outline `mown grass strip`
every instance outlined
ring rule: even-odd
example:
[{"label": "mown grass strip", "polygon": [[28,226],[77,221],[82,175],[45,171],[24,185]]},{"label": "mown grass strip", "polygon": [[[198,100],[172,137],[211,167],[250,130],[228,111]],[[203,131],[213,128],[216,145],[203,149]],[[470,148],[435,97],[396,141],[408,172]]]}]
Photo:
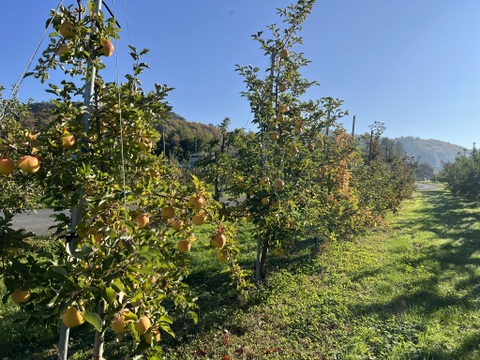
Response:
[{"label": "mown grass strip", "polygon": [[[326,246],[323,252],[312,256],[313,243],[306,241],[299,242],[295,251],[282,258],[271,258],[268,264],[271,274],[262,288],[254,292],[248,303],[239,303],[232,288],[228,286],[228,274],[218,274],[222,266],[214,261],[208,248],[191,255],[196,267],[187,281],[199,297],[199,322],[196,326],[187,320],[176,325],[177,340],[164,336],[165,359],[433,359],[480,359],[480,211],[477,204],[456,199],[441,190],[418,193],[397,215],[390,218],[390,227],[375,229],[368,235]],[[55,352],[51,333],[48,337],[39,329],[26,329],[23,333],[20,325],[7,322],[15,317],[13,307],[0,308],[0,315],[4,317],[2,324],[2,345],[0,349],[0,359],[39,359]],[[91,332],[79,329],[73,334],[72,359],[84,360],[90,357]],[[112,341],[107,342],[106,359],[122,359],[129,343]],[[254,241],[243,256],[245,264],[254,263]],[[27,339],[34,339],[37,347],[43,337],[47,344],[44,349],[29,348]],[[12,342],[21,348],[2,353],[1,348]]]},{"label": "mown grass strip", "polygon": [[[271,275],[255,301],[241,309],[223,307],[224,321],[208,327],[176,344],[165,358],[194,359],[201,354],[210,359],[232,358],[248,359],[480,359],[479,297],[480,225],[480,211],[475,204],[455,199],[441,191],[430,191],[417,194],[414,199],[406,203],[402,211],[390,219],[392,225],[387,229],[377,229],[367,236],[362,236],[351,241],[334,243],[314,259],[310,257],[310,249],[304,249],[291,256],[304,259],[303,263],[290,263],[288,268]],[[208,322],[208,315],[204,314],[202,321]]]}]

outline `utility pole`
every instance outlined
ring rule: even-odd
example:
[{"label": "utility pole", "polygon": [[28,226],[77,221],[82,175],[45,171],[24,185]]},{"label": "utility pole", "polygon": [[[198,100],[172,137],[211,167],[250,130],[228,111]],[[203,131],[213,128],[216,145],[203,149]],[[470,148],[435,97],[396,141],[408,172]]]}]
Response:
[{"label": "utility pole", "polygon": [[369,144],[368,160],[368,164],[370,164],[372,156],[372,152],[373,138],[373,130],[371,130]]},{"label": "utility pole", "polygon": [[162,132],[163,148],[163,154],[165,160],[166,158],[166,149],[165,136],[164,125],[162,125]]},{"label": "utility pole", "polygon": [[[87,63],[87,80],[84,93],[84,104],[87,108],[87,112],[83,114],[82,120],[84,128],[84,132],[87,133],[89,129],[92,109],[92,100],[94,93],[94,89],[96,73],[96,68],[89,59]],[[73,240],[75,236],[77,224],[80,222],[82,209],[84,201],[82,191],[78,189],[79,199],[79,203],[71,210],[72,219],[70,231],[71,235],[70,241],[68,245],[72,254],[75,250],[73,247]],[[69,335],[69,330],[61,321],[59,345],[59,360],[67,360]],[[95,6],[93,11],[98,14],[101,10],[102,0],[95,0]],[[93,32],[96,30],[92,28]]]},{"label": "utility pole", "polygon": [[356,117],[354,114],[352,122],[352,134],[351,132],[352,137],[354,136],[355,132],[355,125],[356,121]]}]

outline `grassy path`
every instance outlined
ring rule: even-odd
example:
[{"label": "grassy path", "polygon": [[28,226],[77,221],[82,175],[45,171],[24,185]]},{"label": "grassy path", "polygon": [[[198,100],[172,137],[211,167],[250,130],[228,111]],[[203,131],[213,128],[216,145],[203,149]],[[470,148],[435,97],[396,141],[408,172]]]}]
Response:
[{"label": "grassy path", "polygon": [[[295,251],[283,258],[271,258],[268,263],[271,273],[264,287],[255,293],[247,304],[240,305],[234,298],[234,293],[228,285],[228,275],[219,273],[222,267],[204,252],[191,253],[196,269],[188,279],[193,291],[199,291],[200,321],[194,328],[188,322],[176,325],[177,339],[164,337],[165,352],[164,359],[218,359],[222,360],[245,359],[408,359],[471,360],[480,358],[480,206],[455,199],[442,191],[424,191],[417,194],[396,216],[392,216],[389,228],[380,228],[353,240],[331,244],[320,254],[312,257],[312,244],[301,242]],[[22,324],[11,324],[15,309],[0,304],[0,335],[0,359],[50,359],[54,351],[57,335],[36,329],[23,330]],[[83,326],[74,332],[69,360],[85,360],[91,357],[91,332]],[[129,342],[116,343],[110,335],[106,350],[106,359],[127,359],[124,354]],[[251,250],[245,256],[246,264],[253,263],[254,243]],[[13,347],[5,357],[6,346]]]},{"label": "grassy path", "polygon": [[[296,261],[290,263],[288,271],[283,270],[270,277],[257,302],[239,310],[224,304],[221,308],[221,321],[207,320],[208,326],[201,323],[199,333],[183,338],[184,342],[175,346],[179,359],[197,358],[196,354],[203,354],[212,359],[466,359],[480,359],[480,211],[475,204],[459,201],[440,191],[427,191],[416,195],[392,221],[389,229],[379,229],[371,234],[352,241],[333,244],[321,255],[312,259],[307,248],[295,254]],[[219,305],[210,298],[210,308],[214,314]]]}]

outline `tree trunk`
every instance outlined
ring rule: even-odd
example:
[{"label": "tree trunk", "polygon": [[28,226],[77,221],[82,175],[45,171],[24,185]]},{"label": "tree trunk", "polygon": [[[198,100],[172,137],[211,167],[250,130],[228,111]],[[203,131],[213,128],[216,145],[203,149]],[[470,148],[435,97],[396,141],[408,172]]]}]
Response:
[{"label": "tree trunk", "polygon": [[[261,257],[260,266],[261,274],[264,274],[264,269],[266,261],[267,253],[268,253],[269,243],[268,238],[265,238],[263,242],[263,247]],[[265,275],[262,275],[262,279],[264,276]]]},{"label": "tree trunk", "polygon": [[[104,332],[103,328],[105,324],[103,320],[102,323],[102,330],[100,333],[97,329],[95,332],[95,340],[93,354],[93,360],[104,360],[103,356],[104,346]],[[105,311],[106,306],[105,301],[101,300],[101,301],[98,306],[98,314],[102,317]]]},{"label": "tree trunk", "polygon": [[257,259],[255,265],[255,282],[258,286],[261,278],[264,278],[264,268],[266,260],[269,244],[268,238],[264,238],[263,241],[260,237],[258,240],[257,253]]}]

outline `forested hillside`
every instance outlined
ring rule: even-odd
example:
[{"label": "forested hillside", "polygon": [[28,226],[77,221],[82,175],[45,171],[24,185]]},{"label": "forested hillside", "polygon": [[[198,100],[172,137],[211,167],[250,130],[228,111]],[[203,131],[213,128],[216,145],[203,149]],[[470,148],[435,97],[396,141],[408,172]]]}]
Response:
[{"label": "forested hillside", "polygon": [[444,163],[455,161],[457,154],[463,152],[465,148],[461,146],[438,140],[430,139],[422,139],[415,137],[408,136],[406,137],[400,137],[391,140],[400,142],[403,148],[408,155],[417,158],[420,163],[427,163],[433,166],[433,168],[437,171],[441,170]]},{"label": "forested hillside", "polygon": [[[157,128],[160,132],[164,131],[165,143],[165,151],[168,157],[174,157],[180,161],[188,158],[190,154],[204,151],[208,149],[208,145],[211,141],[220,137],[220,131],[216,126],[193,122],[188,121],[182,117],[172,112],[166,120],[164,125]],[[163,151],[163,143],[162,139],[159,143],[157,152],[160,153]]]},{"label": "forested hillside", "polygon": [[[175,158],[179,161],[189,158],[190,154],[203,151],[209,148],[208,144],[213,140],[220,137],[220,130],[214,125],[200,123],[188,121],[179,115],[173,112],[169,112],[167,117],[164,119],[164,123],[157,126],[157,129],[164,137],[165,142],[161,139],[157,145],[157,154],[163,153],[164,146],[167,157]],[[47,102],[41,102],[28,104],[31,116],[25,117],[22,121],[23,125],[31,129],[41,130],[51,119],[49,111],[54,106]]]},{"label": "forested hillside", "polygon": [[[165,151],[168,157],[175,158],[179,161],[189,158],[190,154],[208,150],[208,143],[215,139],[220,137],[220,131],[218,127],[209,124],[205,124],[189,121],[171,111],[163,126],[158,126],[158,130],[164,133],[165,139]],[[454,162],[457,154],[463,152],[465,148],[461,146],[438,140],[430,139],[423,139],[416,137],[406,136],[404,137],[392,138],[388,139],[394,147],[393,151],[405,151],[407,155],[415,158],[421,163],[428,163],[437,171],[441,170],[444,163],[450,162]],[[48,103],[45,102],[41,103],[33,103],[28,106],[33,116],[24,119],[24,124],[30,128],[35,128],[40,129],[44,123],[48,122],[48,108],[52,106]],[[163,152],[164,144],[162,140],[157,144],[158,148],[157,153]]]}]

